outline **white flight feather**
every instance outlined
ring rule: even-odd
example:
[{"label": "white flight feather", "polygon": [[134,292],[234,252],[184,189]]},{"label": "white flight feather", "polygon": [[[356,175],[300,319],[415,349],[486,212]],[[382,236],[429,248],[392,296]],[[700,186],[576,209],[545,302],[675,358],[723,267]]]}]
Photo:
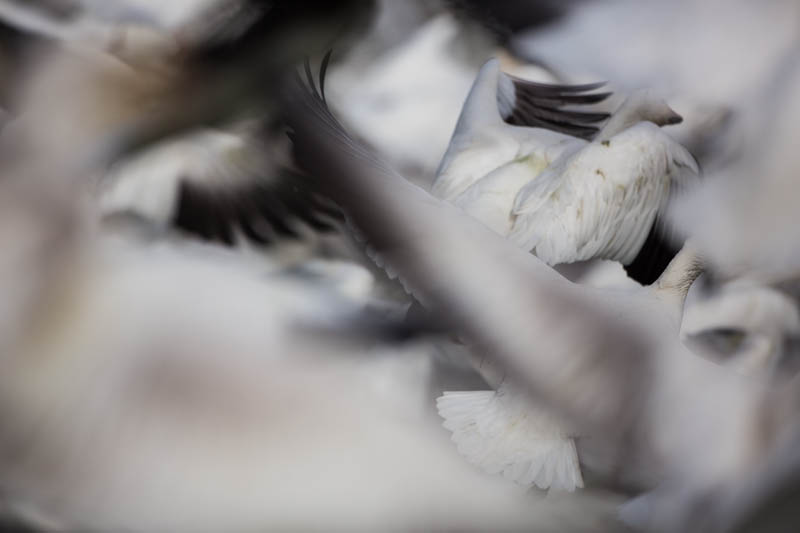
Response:
[{"label": "white flight feather", "polygon": [[438,411],[444,420],[443,426],[452,432],[452,439],[459,451],[469,462],[478,466],[488,473],[494,474],[502,472],[505,477],[523,486],[536,486],[540,488],[570,491],[584,487],[574,440],[565,433],[556,417],[544,410],[537,408],[523,395],[502,384],[497,391],[470,391],[446,392],[436,400]]}]

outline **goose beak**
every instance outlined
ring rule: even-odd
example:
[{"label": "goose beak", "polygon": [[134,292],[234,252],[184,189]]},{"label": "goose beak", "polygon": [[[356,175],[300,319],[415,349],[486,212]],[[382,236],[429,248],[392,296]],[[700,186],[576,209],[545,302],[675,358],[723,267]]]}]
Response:
[{"label": "goose beak", "polygon": [[664,120],[664,125],[674,125],[682,123],[683,117],[674,111],[671,108],[669,113]]}]

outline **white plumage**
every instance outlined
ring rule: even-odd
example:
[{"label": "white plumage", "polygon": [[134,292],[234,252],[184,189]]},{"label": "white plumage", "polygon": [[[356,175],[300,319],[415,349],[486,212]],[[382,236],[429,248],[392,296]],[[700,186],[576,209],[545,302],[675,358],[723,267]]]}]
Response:
[{"label": "white plumage", "polygon": [[651,122],[641,122],[604,141],[597,141],[566,151],[535,179],[522,187],[517,196],[510,214],[513,224],[509,237],[524,248],[532,251],[549,264],[572,262],[598,258],[618,260],[624,264],[633,261],[643,244],[658,214],[666,204],[674,183],[684,184],[684,168],[691,169],[695,178],[699,171],[691,155]]},{"label": "white plumage", "polygon": [[533,252],[550,265],[596,258],[614,259],[626,264],[634,260],[657,216],[663,209],[674,187],[687,185],[700,171],[691,155],[657,126],[679,122],[680,117],[648,91],[637,91],[629,97],[592,142],[543,129],[512,126],[503,122],[494,103],[502,75],[496,60],[484,64],[469,96],[433,189],[434,194],[452,202],[502,235],[506,235],[522,247]]},{"label": "white plumage", "polygon": [[471,463],[492,474],[503,473],[504,477],[524,486],[534,485],[540,488],[573,491],[584,486],[575,443],[563,429],[558,419],[546,410],[538,407],[516,389],[504,384],[495,391],[460,391],[446,392],[437,399],[438,412],[444,419],[444,427],[453,433],[452,439],[461,454]]},{"label": "white plumage", "polygon": [[545,159],[556,156],[546,150],[572,137],[545,129],[514,126],[503,122],[498,105],[498,93],[501,80],[506,79],[500,68],[498,59],[490,59],[481,68],[465,102],[449,145],[440,164],[432,190],[435,195],[441,198],[451,200],[490,172],[513,160],[534,154]]},{"label": "white plumage", "polygon": [[[437,400],[438,411],[444,420],[444,427],[452,432],[452,440],[465,458],[488,473],[499,473],[521,485],[550,489],[572,491],[583,486],[581,469],[574,439],[577,435],[564,426],[563,421],[548,409],[533,402],[521,389],[506,381],[498,383],[491,375],[485,374],[490,385],[496,387],[496,391],[469,391],[447,392]],[[649,287],[613,288],[586,288],[585,292],[598,301],[604,301],[607,308],[613,309],[616,316],[634,327],[653,329],[654,333],[677,339],[685,297],[691,284],[700,271],[697,255],[686,246],[674,259],[656,283]]]}]

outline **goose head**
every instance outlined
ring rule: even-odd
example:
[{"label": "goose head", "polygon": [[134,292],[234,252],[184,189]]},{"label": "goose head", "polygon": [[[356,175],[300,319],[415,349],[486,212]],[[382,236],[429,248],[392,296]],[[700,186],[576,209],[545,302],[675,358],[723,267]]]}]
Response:
[{"label": "goose head", "polygon": [[650,122],[660,127],[662,126],[678,124],[684,119],[676,112],[660,97],[652,89],[641,89],[632,92],[612,116],[597,137],[596,141],[606,141],[615,135],[641,122]]},{"label": "goose head", "polygon": [[648,121],[660,126],[674,125],[682,122],[683,118],[668,105],[665,100],[657,95],[650,89],[643,89],[632,92],[617,112],[626,111],[639,122],[644,121]]}]

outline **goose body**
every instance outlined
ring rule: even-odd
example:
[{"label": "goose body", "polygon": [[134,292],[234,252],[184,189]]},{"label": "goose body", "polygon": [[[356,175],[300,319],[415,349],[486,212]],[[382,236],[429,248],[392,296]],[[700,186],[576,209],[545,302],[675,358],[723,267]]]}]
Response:
[{"label": "goose body", "polygon": [[[579,436],[549,410],[537,404],[511,379],[496,384],[494,390],[446,392],[437,399],[437,409],[459,452],[471,463],[492,474],[502,473],[506,478],[520,485],[571,492],[584,486],[575,437]],[[651,329],[656,334],[678,337],[684,301],[690,285],[701,272],[696,255],[686,247],[670,264],[656,283],[647,287],[634,287],[625,289],[596,287],[585,289],[596,301],[601,301],[620,318],[636,327]]]},{"label": "goose body", "polygon": [[[690,153],[660,129],[659,125],[677,123],[681,119],[668,106],[645,91],[633,92],[592,141],[564,133],[506,124],[488,103],[503,82],[496,61],[490,61],[482,68],[467,101],[433,189],[434,194],[453,203],[491,228],[552,265],[598,258],[616,260],[628,265],[636,259],[657,219],[675,190],[690,183],[700,172]],[[651,283],[654,279],[639,280]]]},{"label": "goose body", "polygon": [[603,141],[597,141],[567,150],[538,176],[524,185],[517,194],[509,216],[513,222],[509,237],[522,247],[535,253],[548,264],[568,263],[596,258],[616,260],[628,265],[635,259],[659,213],[664,210],[675,182],[682,186],[686,168],[696,177],[699,171],[691,155],[652,122],[641,122]]}]

